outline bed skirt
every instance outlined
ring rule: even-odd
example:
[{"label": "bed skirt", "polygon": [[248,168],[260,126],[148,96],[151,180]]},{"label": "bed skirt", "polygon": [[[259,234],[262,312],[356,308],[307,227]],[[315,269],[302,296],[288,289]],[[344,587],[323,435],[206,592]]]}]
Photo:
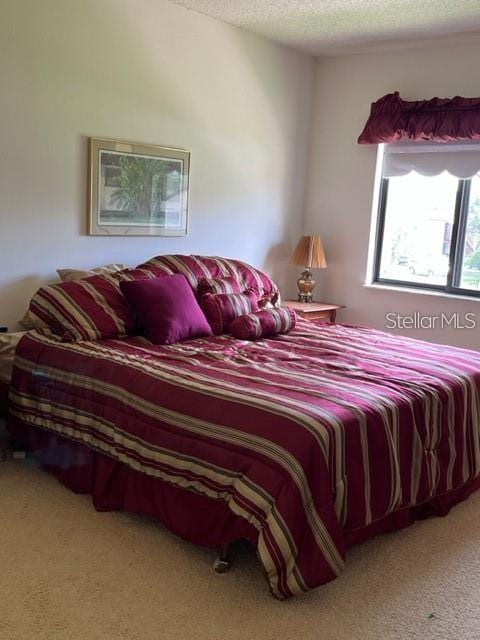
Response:
[{"label": "bed skirt", "polygon": [[9,385],[1,380],[0,383],[0,418],[6,418],[8,413],[8,401]]},{"label": "bed skirt", "polygon": [[161,480],[130,468],[124,464],[86,446],[44,430],[26,425],[15,418],[10,417],[8,427],[10,434],[29,451],[34,454],[36,460],[43,468],[52,473],[66,486],[76,493],[91,495],[95,509],[99,511],[123,510],[149,516],[161,522],[174,533],[186,540],[202,546],[217,547],[242,539],[247,539],[256,546],[258,533],[250,523],[232,513],[225,502],[214,500],[201,494],[168,484]]},{"label": "bed skirt", "polygon": [[[167,528],[184,539],[198,545],[210,547],[219,547],[244,538],[257,547],[258,531],[247,521],[231,512],[225,503],[191,491],[171,485],[157,478],[151,477],[86,446],[42,429],[30,426],[10,416],[8,426],[11,435],[31,452],[42,467],[52,473],[66,486],[76,493],[91,494],[95,509],[99,511],[123,510],[145,515],[163,523]],[[363,528],[344,531],[345,544],[347,548],[379,534],[401,529],[412,524],[417,520],[433,516],[445,516],[453,506],[464,500],[480,486],[480,475],[461,487],[437,497],[421,505],[399,510]]]}]

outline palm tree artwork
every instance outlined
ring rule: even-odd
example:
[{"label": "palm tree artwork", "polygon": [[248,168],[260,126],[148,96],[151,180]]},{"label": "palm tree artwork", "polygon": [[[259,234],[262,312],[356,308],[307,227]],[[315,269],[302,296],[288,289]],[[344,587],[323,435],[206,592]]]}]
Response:
[{"label": "palm tree artwork", "polygon": [[116,154],[103,152],[102,157],[102,174],[106,195],[102,212],[102,218],[114,222],[122,222],[128,220],[129,224],[144,224],[160,226],[165,226],[166,220],[169,210],[175,214],[181,204],[181,189],[182,167],[181,161],[164,158],[149,157],[132,154]]}]

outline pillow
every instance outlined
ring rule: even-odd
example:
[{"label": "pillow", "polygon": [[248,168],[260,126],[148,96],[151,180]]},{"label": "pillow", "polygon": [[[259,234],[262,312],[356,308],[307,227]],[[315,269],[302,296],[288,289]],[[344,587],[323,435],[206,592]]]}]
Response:
[{"label": "pillow", "polygon": [[89,278],[41,287],[31,300],[29,311],[35,322],[43,322],[64,341],[94,340],[120,337],[132,332],[135,326],[133,314],[128,304],[120,290],[119,282],[113,275],[109,276],[97,275]]},{"label": "pillow", "polygon": [[186,278],[181,274],[175,274],[152,279],[146,279],[120,282],[120,286],[136,317],[138,325],[143,328],[148,339],[155,344],[171,344],[184,340],[213,335],[212,331],[204,315]]},{"label": "pillow", "polygon": [[42,320],[38,317],[31,313],[29,309],[25,314],[19,322],[26,331],[35,329],[40,330],[48,329],[48,325]]},{"label": "pillow", "polygon": [[26,332],[16,332],[14,333],[0,333],[0,381],[8,385],[10,384],[16,347],[21,338],[25,335]]},{"label": "pillow", "polygon": [[126,265],[113,263],[108,265],[93,268],[89,270],[71,269],[73,268],[61,269],[57,269],[57,274],[62,282],[67,282],[87,278],[96,275],[103,275],[122,271],[128,268]]},{"label": "pillow", "polygon": [[154,267],[162,269],[168,274],[177,273],[183,273],[189,282],[194,291],[197,292],[199,280],[203,278],[212,279],[231,277],[238,283],[241,291],[252,289],[258,292],[257,298],[278,305],[280,299],[277,285],[273,281],[266,273],[242,261],[214,256],[168,254],[155,257],[138,267],[143,268],[148,268]]},{"label": "pillow", "polygon": [[234,320],[230,327],[231,334],[236,338],[243,340],[252,340],[276,335],[282,333],[287,333],[296,326],[296,315],[292,308],[285,307],[264,309],[247,315],[243,315]]},{"label": "pillow", "polygon": [[203,296],[201,303],[207,319],[215,335],[229,332],[230,326],[233,321],[241,315],[250,313],[258,310],[257,293],[250,289],[242,293],[222,294],[207,294]]},{"label": "pillow", "polygon": [[203,296],[209,293],[213,294],[232,293],[241,293],[242,291],[239,282],[233,277],[225,277],[223,278],[201,278],[198,282],[198,296],[201,300]]},{"label": "pillow", "polygon": [[[111,273],[116,273],[128,269],[127,265],[113,263],[105,266],[92,268],[91,270],[65,269],[57,269],[57,274],[61,281],[66,282],[87,278],[96,275],[103,275]],[[28,310],[19,322],[27,330],[37,329],[38,330],[47,329],[48,325],[37,317]]]}]

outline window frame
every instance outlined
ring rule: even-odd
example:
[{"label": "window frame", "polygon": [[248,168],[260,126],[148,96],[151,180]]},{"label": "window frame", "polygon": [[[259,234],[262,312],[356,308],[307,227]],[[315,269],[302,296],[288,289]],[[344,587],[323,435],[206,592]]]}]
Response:
[{"label": "window frame", "polygon": [[447,295],[468,297],[480,299],[480,290],[468,289],[460,286],[462,271],[463,258],[468,218],[468,210],[471,186],[471,178],[464,179],[459,178],[455,203],[449,258],[449,268],[446,285],[442,285],[414,282],[381,277],[380,275],[388,197],[389,178],[382,176],[380,181],[377,222],[375,236],[375,246],[373,266],[373,284],[384,285],[442,293]]}]

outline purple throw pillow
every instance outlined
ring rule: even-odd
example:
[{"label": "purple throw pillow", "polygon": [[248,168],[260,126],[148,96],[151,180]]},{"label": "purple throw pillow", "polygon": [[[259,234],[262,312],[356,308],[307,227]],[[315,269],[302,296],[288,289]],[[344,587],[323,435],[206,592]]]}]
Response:
[{"label": "purple throw pillow", "polygon": [[159,278],[120,282],[120,286],[124,295],[134,312],[138,324],[144,331],[149,340],[156,344],[171,344],[184,340],[213,335],[212,331],[205,317],[185,276],[181,274],[159,277]]},{"label": "purple throw pillow", "polygon": [[295,327],[296,321],[296,315],[294,311],[287,307],[277,307],[270,309],[263,309],[253,313],[240,316],[231,323],[230,328],[230,332],[235,338],[245,340],[251,340],[263,338],[276,335],[282,333],[286,333]]}]

